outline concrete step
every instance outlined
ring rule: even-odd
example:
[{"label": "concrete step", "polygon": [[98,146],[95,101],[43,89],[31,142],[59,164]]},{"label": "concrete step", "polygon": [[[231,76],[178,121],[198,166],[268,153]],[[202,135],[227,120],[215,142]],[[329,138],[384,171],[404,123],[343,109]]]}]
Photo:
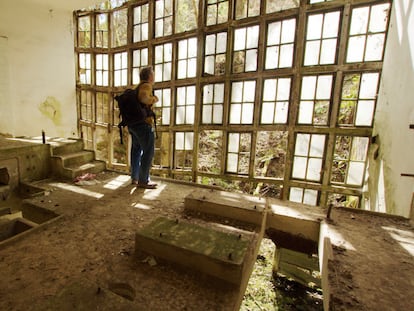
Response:
[{"label": "concrete step", "polygon": [[78,152],[83,150],[84,146],[83,141],[80,139],[67,139],[65,140],[51,143],[52,149],[52,155],[61,155],[69,153],[73,153]]},{"label": "concrete step", "polygon": [[91,161],[93,161],[95,156],[93,151],[83,151],[78,151],[78,152],[63,154],[58,156],[61,160],[64,167],[69,167],[75,165],[79,165],[87,163]]},{"label": "concrete step", "polygon": [[62,167],[60,174],[60,176],[71,179],[73,179],[86,173],[92,173],[96,174],[101,172],[105,170],[106,168],[106,164],[104,161],[94,160],[87,163],[79,165],[75,164],[71,165],[67,167]]},{"label": "concrete step", "polygon": [[255,260],[254,255],[254,250],[260,242],[257,232],[246,231],[232,227],[227,229],[220,227],[220,230],[211,226],[191,223],[183,220],[174,220],[163,217],[159,217],[151,223],[136,233],[135,240],[135,250],[138,256],[142,253],[151,255],[201,272],[232,284],[240,285],[243,279],[248,278],[252,261]]}]

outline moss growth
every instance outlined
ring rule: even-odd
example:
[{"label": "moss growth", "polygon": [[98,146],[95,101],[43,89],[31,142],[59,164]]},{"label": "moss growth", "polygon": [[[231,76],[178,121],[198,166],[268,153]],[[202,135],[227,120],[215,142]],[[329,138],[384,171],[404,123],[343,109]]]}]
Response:
[{"label": "moss growth", "polygon": [[273,272],[273,261],[275,250],[275,245],[271,240],[265,238],[262,241],[253,272],[250,278],[240,310],[243,311],[264,310],[268,311],[275,310],[291,311],[295,310],[318,311],[323,311],[323,304],[321,291],[317,289],[311,289],[296,282],[283,277],[276,276]]}]

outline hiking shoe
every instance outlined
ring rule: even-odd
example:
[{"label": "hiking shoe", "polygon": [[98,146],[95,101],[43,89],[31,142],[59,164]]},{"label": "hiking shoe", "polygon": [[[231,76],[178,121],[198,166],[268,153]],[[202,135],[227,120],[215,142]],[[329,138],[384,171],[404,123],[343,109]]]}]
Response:
[{"label": "hiking shoe", "polygon": [[137,187],[147,189],[155,189],[157,186],[157,184],[153,183],[146,183],[138,182],[137,185]]}]

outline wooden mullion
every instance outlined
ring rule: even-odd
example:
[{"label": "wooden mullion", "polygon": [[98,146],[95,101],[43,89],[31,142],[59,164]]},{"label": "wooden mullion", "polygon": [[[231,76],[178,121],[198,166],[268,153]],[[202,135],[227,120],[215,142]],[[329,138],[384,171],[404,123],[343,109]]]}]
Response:
[{"label": "wooden mullion", "polygon": [[300,6],[297,17],[296,28],[296,34],[295,51],[293,69],[293,74],[291,86],[291,91],[288,121],[288,142],[286,152],[286,156],[284,178],[283,191],[281,197],[282,200],[288,200],[291,175],[293,165],[295,142],[296,135],[295,131],[296,125],[296,118],[298,111],[300,98],[301,71],[304,52],[304,46],[306,22],[306,1],[302,0]]},{"label": "wooden mullion", "polygon": [[[197,68],[195,85],[196,85],[195,114],[194,120],[194,124],[193,153],[193,157],[192,170],[193,174],[192,178],[193,182],[197,181],[198,164],[199,144],[198,144],[200,132],[200,127],[202,111],[202,89],[201,78],[203,74],[204,48],[205,44],[203,31],[201,31],[202,27],[197,27]],[[204,25],[205,16],[204,11],[204,1],[199,1],[198,12],[198,25]]]}]

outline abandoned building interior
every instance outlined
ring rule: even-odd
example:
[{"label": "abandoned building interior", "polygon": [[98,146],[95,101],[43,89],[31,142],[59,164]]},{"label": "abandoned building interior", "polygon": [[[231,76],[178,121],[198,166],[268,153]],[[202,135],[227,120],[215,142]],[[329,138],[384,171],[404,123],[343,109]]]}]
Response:
[{"label": "abandoned building interior", "polygon": [[[73,0],[0,1],[0,310],[412,310],[414,303],[414,163],[411,159],[414,151],[414,1],[405,0]],[[158,183],[157,189],[141,189],[132,185],[129,177],[131,140],[126,127],[121,132],[119,112],[115,96],[140,83],[139,71],[149,65],[155,72],[154,93],[160,100],[156,103],[155,153],[150,177]],[[276,290],[276,275],[306,288],[302,294],[315,299],[288,299]]]}]

